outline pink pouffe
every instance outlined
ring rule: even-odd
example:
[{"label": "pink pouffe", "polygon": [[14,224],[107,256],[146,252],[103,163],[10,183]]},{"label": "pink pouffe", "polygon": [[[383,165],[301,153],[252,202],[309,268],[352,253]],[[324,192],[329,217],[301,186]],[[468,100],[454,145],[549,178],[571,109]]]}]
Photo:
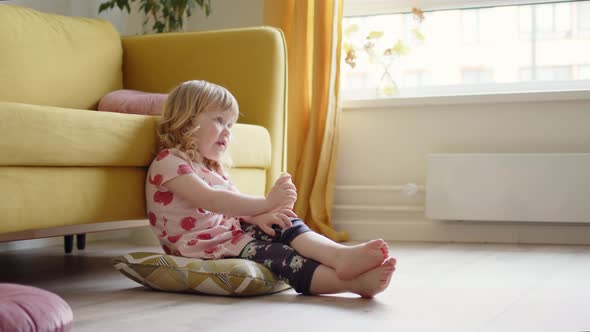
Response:
[{"label": "pink pouffe", "polygon": [[62,298],[55,294],[38,288],[27,286],[14,284],[0,283],[0,331],[5,332],[12,332],[29,331],[33,332],[50,331],[70,331],[72,327],[73,315],[71,308]]}]

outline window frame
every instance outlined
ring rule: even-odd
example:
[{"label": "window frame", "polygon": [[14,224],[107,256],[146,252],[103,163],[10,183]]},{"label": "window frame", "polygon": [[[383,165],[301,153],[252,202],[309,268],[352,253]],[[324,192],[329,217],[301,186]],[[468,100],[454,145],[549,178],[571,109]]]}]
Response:
[{"label": "window frame", "polygon": [[[488,83],[473,85],[466,84],[424,87],[419,85],[411,88],[402,88],[403,96],[388,98],[355,98],[355,96],[370,95],[371,93],[363,94],[376,88],[357,89],[354,93],[341,91],[341,96],[348,94],[349,98],[343,99],[345,105],[376,104],[371,102],[377,100],[387,104],[398,104],[393,100],[398,100],[403,104],[420,104],[420,98],[443,101],[457,97],[463,99],[472,96],[490,96],[499,102],[514,100],[514,95],[522,94],[526,98],[539,94],[547,95],[550,100],[556,99],[560,101],[563,96],[573,95],[580,99],[590,99],[590,79],[576,80],[576,75],[572,72],[572,80],[563,82],[557,81],[520,82],[500,83]],[[564,2],[586,2],[590,4],[590,1],[549,1],[545,0],[531,1],[505,0],[486,1],[468,0],[427,0],[420,2],[425,5],[419,9],[426,11],[469,9],[505,6],[544,4],[549,3],[553,5]],[[358,16],[350,14],[355,11],[364,15],[395,14],[409,13],[411,8],[397,6],[391,9],[391,2],[384,0],[345,0],[344,16]],[[577,38],[581,31],[579,20],[580,12],[570,16],[574,19],[570,24],[570,38]],[[347,10],[347,4],[352,3],[357,6]],[[534,96],[529,101],[538,100],[538,96]],[[556,6],[551,6],[554,13]],[[574,68],[580,64],[572,64]],[[479,9],[477,14],[481,16]],[[423,91],[418,94],[417,90]],[[477,42],[481,39],[480,35]]]}]

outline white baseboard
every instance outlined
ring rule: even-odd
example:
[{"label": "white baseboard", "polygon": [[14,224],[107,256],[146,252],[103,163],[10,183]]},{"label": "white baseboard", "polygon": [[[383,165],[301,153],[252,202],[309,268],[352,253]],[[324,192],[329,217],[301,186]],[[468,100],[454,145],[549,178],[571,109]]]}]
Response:
[{"label": "white baseboard", "polygon": [[425,217],[425,185],[416,186],[417,191],[412,195],[404,195],[404,185],[367,185],[345,186],[336,186],[335,195],[335,203],[332,216],[334,227],[338,230],[348,231],[352,241],[364,241],[377,238],[394,241],[455,242],[486,243],[560,244],[569,245],[590,245],[590,223],[522,222],[498,221],[471,221],[433,220]]},{"label": "white baseboard", "polygon": [[381,238],[392,241],[459,242],[482,243],[507,243],[540,244],[590,245],[590,225],[554,223],[506,223],[454,221],[434,221],[417,219],[413,221],[355,220],[334,220],[334,225],[337,230],[343,230],[349,233],[351,240],[358,241],[364,241],[376,238]]}]

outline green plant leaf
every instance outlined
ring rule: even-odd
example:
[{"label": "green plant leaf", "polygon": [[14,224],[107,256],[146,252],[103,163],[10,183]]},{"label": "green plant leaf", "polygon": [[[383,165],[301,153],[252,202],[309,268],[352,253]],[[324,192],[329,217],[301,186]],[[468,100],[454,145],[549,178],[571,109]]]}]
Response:
[{"label": "green plant leaf", "polygon": [[394,84],[387,84],[383,86],[382,85],[381,90],[385,96],[393,96],[399,93],[399,92],[396,85]]},{"label": "green plant leaf", "polygon": [[149,0],[148,2],[142,2],[142,3],[139,8],[140,10],[144,10],[143,11],[146,16],[150,11],[153,5],[152,4]]},{"label": "green plant leaf", "polygon": [[168,27],[169,27],[168,31],[172,31],[174,30],[176,25],[175,22],[175,18],[173,16],[169,16],[168,19]]},{"label": "green plant leaf", "polygon": [[416,39],[422,42],[424,41],[424,36],[419,30],[419,29],[415,28],[417,29],[413,29],[412,31]]},{"label": "green plant leaf", "polygon": [[358,31],[359,29],[359,28],[358,24],[353,24],[349,26],[344,30],[344,35],[348,37],[351,34]]},{"label": "green plant leaf", "polygon": [[165,28],[165,24],[159,21],[156,21],[153,26],[152,29],[157,32],[160,33],[162,33],[163,32]]},{"label": "green plant leaf", "polygon": [[210,16],[211,12],[212,12],[211,1],[209,0],[207,0],[205,7],[205,14],[207,17]]},{"label": "green plant leaf", "polygon": [[101,3],[99,6],[98,14],[99,13],[100,13],[107,10],[108,9],[110,9],[111,5],[111,1],[106,1],[108,2]]},{"label": "green plant leaf", "polygon": [[128,5],[128,0],[116,0],[116,4],[119,9],[122,10],[125,8],[125,5]]},{"label": "green plant leaf", "polygon": [[395,53],[401,56],[402,55],[406,55],[408,52],[409,54],[409,49],[405,44],[403,41],[399,40],[397,42],[392,49],[394,53]]},{"label": "green plant leaf", "polygon": [[130,4],[136,1],[139,1],[139,11],[146,15],[143,25],[146,26],[151,19],[153,19],[152,31],[159,33],[166,31],[175,31],[182,30],[185,23],[185,18],[194,14],[195,3],[204,12],[206,16],[210,16],[211,12],[211,0],[107,0],[99,4],[98,13],[108,10],[112,10],[116,6],[121,10],[126,10],[130,15],[131,9]]},{"label": "green plant leaf", "polygon": [[377,39],[381,38],[384,34],[384,32],[382,31],[371,31],[367,36],[366,38],[369,39]]},{"label": "green plant leaf", "polygon": [[349,52],[349,51],[354,49],[353,45],[347,42],[343,42],[342,45],[344,52]]}]

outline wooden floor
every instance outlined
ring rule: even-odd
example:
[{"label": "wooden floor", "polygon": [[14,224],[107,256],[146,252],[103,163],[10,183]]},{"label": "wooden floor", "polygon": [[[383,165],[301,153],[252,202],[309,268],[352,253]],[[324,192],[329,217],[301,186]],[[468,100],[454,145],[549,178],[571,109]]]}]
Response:
[{"label": "wooden floor", "polygon": [[60,294],[73,308],[75,319],[74,331],[232,331],[295,331],[299,332],[326,331],[454,331],[534,331],[569,332],[590,331],[590,247],[564,246],[391,243],[391,255],[398,259],[398,267],[389,289],[372,300],[359,299],[351,294],[316,297],[299,296],[291,290],[272,295],[252,298],[232,298],[165,293],[148,290],[121,275],[110,266],[110,258],[130,251],[157,250],[152,248],[126,246],[121,244],[90,243],[85,251],[64,256],[60,247],[0,252],[0,282],[13,282],[37,286]]}]

